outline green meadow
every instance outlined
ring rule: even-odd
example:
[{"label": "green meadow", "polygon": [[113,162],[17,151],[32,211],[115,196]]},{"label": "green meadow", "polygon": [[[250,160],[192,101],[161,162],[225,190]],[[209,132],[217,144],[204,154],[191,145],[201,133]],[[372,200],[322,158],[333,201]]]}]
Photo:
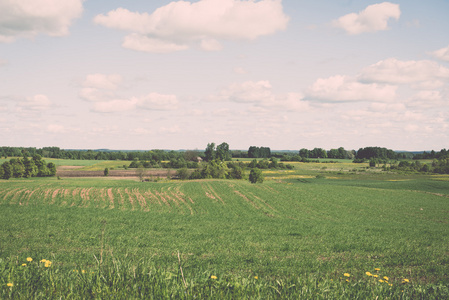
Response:
[{"label": "green meadow", "polygon": [[[449,297],[449,176],[393,174],[343,161],[338,163],[294,163],[296,169],[263,171],[266,179],[261,185],[242,180],[217,180],[142,182],[112,178],[44,178],[0,180],[0,299],[71,299],[136,298],[155,299],[168,298],[191,299],[349,299],[443,299]],[[97,162],[83,165],[94,169]]]}]

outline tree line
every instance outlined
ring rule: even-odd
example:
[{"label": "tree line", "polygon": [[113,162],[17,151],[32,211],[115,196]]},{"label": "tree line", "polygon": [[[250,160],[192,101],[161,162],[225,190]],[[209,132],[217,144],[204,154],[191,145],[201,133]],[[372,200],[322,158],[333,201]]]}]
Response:
[{"label": "tree line", "polygon": [[347,150],[342,147],[328,150],[321,148],[308,149],[304,148],[295,153],[290,151],[285,153],[279,152],[272,152],[269,147],[250,146],[247,151],[241,150],[230,150],[228,143],[222,143],[217,146],[213,143],[209,143],[204,151],[196,150],[176,151],[155,149],[148,151],[136,151],[94,150],[67,150],[56,147],[45,147],[41,148],[27,147],[0,147],[0,156],[5,158],[12,157],[21,157],[26,153],[30,156],[39,155],[46,158],[86,160],[101,160],[150,161],[157,162],[178,160],[193,161],[198,161],[199,158],[209,161],[216,158],[225,161],[235,158],[268,158],[275,157],[285,161],[304,161],[308,159],[321,159],[325,158],[334,159],[353,159],[357,162],[362,162],[372,159],[387,159],[391,160],[404,159],[438,159],[447,156],[449,151],[443,148],[440,152],[433,151],[420,153],[402,152],[397,152],[390,149],[379,147],[369,147],[361,148],[357,150]]},{"label": "tree line", "polygon": [[26,155],[16,158],[12,158],[8,161],[3,162],[0,168],[0,178],[4,179],[15,178],[46,177],[56,176],[56,165],[51,162],[47,164],[39,154],[34,154],[31,159]]}]

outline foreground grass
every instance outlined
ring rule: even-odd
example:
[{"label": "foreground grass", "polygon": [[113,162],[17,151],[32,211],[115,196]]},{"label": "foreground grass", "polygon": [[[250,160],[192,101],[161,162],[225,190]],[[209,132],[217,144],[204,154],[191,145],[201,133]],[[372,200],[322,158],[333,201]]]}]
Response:
[{"label": "foreground grass", "polygon": [[[291,298],[345,299],[349,298],[440,299],[448,298],[449,233],[447,229],[449,207],[448,203],[449,187],[447,181],[412,177],[402,181],[355,179],[350,177],[339,179],[294,178],[278,182],[270,181],[260,185],[252,185],[246,182],[222,180],[152,183],[99,179],[40,179],[0,181],[0,298],[115,298],[248,299]],[[42,259],[50,260],[52,265],[46,268]]]},{"label": "foreground grass", "polygon": [[23,261],[0,260],[0,273],[3,278],[8,278],[7,283],[3,283],[0,292],[1,299],[57,299],[61,298],[74,299],[107,298],[128,299],[133,298],[156,299],[166,299],[170,298],[183,299],[288,299],[296,298],[313,299],[375,299],[443,299],[449,296],[448,287],[442,284],[414,284],[405,278],[400,282],[392,281],[386,276],[382,276],[379,269],[363,274],[343,274],[333,279],[328,276],[317,273],[312,275],[304,274],[283,278],[273,279],[256,276],[242,277],[226,274],[212,273],[208,270],[195,274],[190,273],[179,259],[177,264],[164,268],[159,267],[156,261],[142,260],[136,263],[131,263],[114,259],[109,263],[101,263],[89,268],[78,266],[72,269],[55,266],[56,262],[43,259],[37,263],[30,257]]}]

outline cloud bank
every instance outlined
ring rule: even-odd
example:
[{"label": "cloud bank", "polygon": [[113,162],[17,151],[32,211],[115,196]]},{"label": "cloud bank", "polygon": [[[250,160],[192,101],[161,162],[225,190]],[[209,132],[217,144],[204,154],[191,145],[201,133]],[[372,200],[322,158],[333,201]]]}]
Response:
[{"label": "cloud bank", "polygon": [[21,37],[31,38],[39,34],[46,34],[52,36],[63,36],[69,34],[69,27],[75,18],[80,17],[83,10],[82,2],[85,0],[0,0],[0,42],[12,42]]},{"label": "cloud bank", "polygon": [[131,32],[124,38],[123,47],[139,51],[162,53],[178,51],[187,49],[194,45],[206,51],[216,51],[222,48],[220,40],[253,40],[259,37],[272,34],[286,28],[289,18],[284,14],[281,0],[244,1],[240,0],[202,0],[192,3],[185,1],[176,1],[159,8],[150,14],[146,13],[132,12],[122,7],[104,14],[97,15],[94,19],[94,23],[110,28]]},{"label": "cloud bank", "polygon": [[337,20],[333,21],[333,26],[344,29],[349,35],[355,35],[367,32],[373,32],[387,30],[388,29],[388,22],[390,19],[394,19],[398,20],[401,14],[401,12],[398,4],[394,4],[389,2],[385,2],[377,4],[371,5],[359,13],[351,13],[341,17]]}]

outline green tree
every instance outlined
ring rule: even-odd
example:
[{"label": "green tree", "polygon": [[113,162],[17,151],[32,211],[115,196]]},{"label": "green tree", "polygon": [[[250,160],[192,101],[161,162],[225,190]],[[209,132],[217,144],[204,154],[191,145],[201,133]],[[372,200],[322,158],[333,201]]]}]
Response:
[{"label": "green tree", "polygon": [[38,169],[35,164],[34,160],[32,160],[28,159],[28,157],[24,155],[23,159],[24,171],[24,177],[28,178],[37,176],[38,170]]},{"label": "green tree", "polygon": [[219,159],[223,161],[227,161],[231,160],[231,155],[229,151],[229,146],[227,143],[223,142],[223,143],[217,146],[216,151],[216,155],[217,159]]},{"label": "green tree", "polygon": [[181,168],[176,171],[176,175],[179,179],[184,180],[188,179],[189,177],[189,173],[187,168]]},{"label": "green tree", "polygon": [[229,174],[229,178],[232,179],[243,179],[243,169],[239,166],[237,165],[232,168],[230,173]]},{"label": "green tree", "polygon": [[7,179],[11,178],[13,174],[11,165],[9,161],[5,161],[2,165],[3,173],[3,179]]},{"label": "green tree", "polygon": [[104,170],[104,176],[108,176],[109,174],[109,168],[106,167]]},{"label": "green tree", "polygon": [[55,176],[56,174],[56,165],[53,163],[51,162],[47,164],[47,167],[49,171],[48,176]]},{"label": "green tree", "polygon": [[300,148],[299,155],[300,156],[303,158],[309,158],[310,154],[310,151],[308,149],[302,148],[301,150]]},{"label": "green tree", "polygon": [[251,169],[249,177],[249,181],[254,184],[257,183],[263,183],[264,178],[261,170],[257,168],[252,168],[254,169]]},{"label": "green tree", "polygon": [[215,147],[215,143],[208,143],[208,144],[205,151],[205,160],[207,161],[211,161],[215,159],[216,155]]}]

